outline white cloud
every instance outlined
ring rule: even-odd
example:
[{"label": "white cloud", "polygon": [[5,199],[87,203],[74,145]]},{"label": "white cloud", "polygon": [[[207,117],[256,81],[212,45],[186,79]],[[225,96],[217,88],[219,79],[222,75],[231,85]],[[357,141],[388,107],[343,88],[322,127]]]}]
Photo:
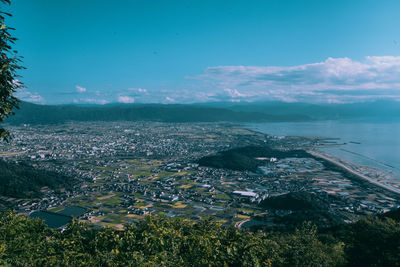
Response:
[{"label": "white cloud", "polygon": [[225,90],[224,88],[225,93],[226,91],[228,95],[233,98],[244,97],[246,97],[246,94],[243,94],[238,91],[239,90],[226,88]]},{"label": "white cloud", "polygon": [[80,93],[86,92],[86,88],[82,87],[78,85],[75,86],[77,92]]},{"label": "white cloud", "polygon": [[[78,99],[79,103],[91,103],[104,104],[114,101],[122,103],[188,103],[214,101],[262,101],[266,100],[292,102],[315,102],[338,103],[365,101],[380,99],[400,99],[400,57],[390,56],[370,56],[360,60],[354,60],[346,57],[342,58],[328,58],[322,61],[308,64],[289,66],[216,66],[207,68],[202,74],[192,77],[183,83],[173,84],[163,84],[161,89],[136,87],[124,89],[89,91],[85,88],[77,85],[73,97]],[[31,94],[31,101],[41,101],[40,96]]]},{"label": "white cloud", "polygon": [[216,97],[229,96],[233,99],[240,99],[252,101],[262,98],[272,100],[330,102],[363,100],[368,99],[400,97],[400,57],[388,56],[372,57],[367,57],[362,61],[355,61],[348,58],[329,58],[322,62],[287,67],[273,66],[219,66],[207,68],[203,74],[190,78],[199,80],[202,88],[221,92]]},{"label": "white cloud", "polygon": [[134,103],[135,101],[134,97],[124,96],[119,96],[118,98],[118,102],[123,103]]},{"label": "white cloud", "polygon": [[37,93],[35,92],[33,93],[25,89],[22,89],[15,94],[17,98],[18,98],[24,101],[29,102],[42,104],[46,102],[45,101],[43,97]]},{"label": "white cloud", "polygon": [[104,99],[100,99],[86,98],[87,99],[84,99],[80,102],[84,103],[97,104],[105,105],[103,104],[106,104],[110,102]]},{"label": "white cloud", "polygon": [[165,101],[171,103],[173,103],[177,101],[173,98],[167,96],[166,98],[165,96]]},{"label": "white cloud", "polygon": [[148,92],[148,90],[144,88],[128,88],[127,90],[132,92],[136,92],[144,94],[147,94]]}]

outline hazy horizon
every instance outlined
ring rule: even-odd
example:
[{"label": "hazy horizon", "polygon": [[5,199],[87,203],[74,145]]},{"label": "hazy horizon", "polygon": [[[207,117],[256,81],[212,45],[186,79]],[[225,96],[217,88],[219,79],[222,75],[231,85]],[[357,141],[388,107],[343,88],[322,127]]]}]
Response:
[{"label": "hazy horizon", "polygon": [[37,105],[51,105],[60,106],[65,105],[88,106],[97,106],[120,105],[186,105],[219,106],[223,107],[227,105],[229,106],[256,105],[299,105],[324,106],[344,106],[364,104],[370,105],[383,103],[398,104],[400,108],[400,100],[394,99],[384,99],[373,99],[361,101],[347,102],[310,102],[302,101],[290,102],[275,100],[260,100],[250,101],[246,100],[238,101],[217,101],[195,102],[138,102],[140,101],[132,102],[119,102],[118,100],[112,101],[105,103],[91,103],[79,102],[57,103],[49,103],[43,102],[29,101],[22,100],[21,102]]}]

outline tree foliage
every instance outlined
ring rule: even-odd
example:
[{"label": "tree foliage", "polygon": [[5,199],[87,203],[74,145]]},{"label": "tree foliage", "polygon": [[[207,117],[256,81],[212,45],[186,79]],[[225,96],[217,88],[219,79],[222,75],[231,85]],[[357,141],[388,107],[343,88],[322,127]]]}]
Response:
[{"label": "tree foliage", "polygon": [[349,226],[348,230],[344,232],[344,236],[342,238],[347,245],[346,250],[349,266],[400,266],[400,223],[390,218],[367,217]]},{"label": "tree foliage", "polygon": [[[20,64],[22,59],[17,55],[17,51],[13,50],[12,46],[17,39],[10,33],[15,29],[6,25],[5,18],[11,16],[11,14],[1,11],[0,12],[0,124],[11,114],[13,114],[13,109],[18,107],[18,99],[14,95],[17,89],[21,88],[24,85],[17,79],[20,77],[17,73],[18,70],[23,68]],[[0,139],[7,139],[9,135],[8,131],[1,127],[0,128]],[[10,0],[1,0],[0,4],[5,5],[10,4]]]},{"label": "tree foliage", "polygon": [[66,189],[70,190],[77,181],[74,177],[70,177],[53,171],[38,169],[31,166],[23,162],[17,164],[0,160],[0,196],[4,196],[16,198],[32,198],[41,196],[40,191],[45,186],[54,190],[61,189]]},{"label": "tree foliage", "polygon": [[261,232],[253,233],[243,231],[233,228],[222,228],[217,224],[210,221],[203,221],[198,223],[178,218],[171,218],[155,216],[149,216],[137,224],[127,225],[124,230],[120,231],[109,228],[95,229],[88,225],[73,221],[64,232],[47,228],[40,219],[30,219],[10,213],[0,218],[0,265],[23,266],[338,266],[342,264],[344,257],[342,244],[336,240],[326,243],[319,241],[315,226],[307,225],[293,234],[269,234]]},{"label": "tree foliage", "polygon": [[280,266],[400,266],[400,222],[389,218],[371,217],[321,234],[315,225],[306,223],[294,232],[249,232],[231,228],[222,228],[219,224],[209,221],[194,222],[180,218],[171,218],[160,216],[149,216],[135,224],[128,224],[123,231],[107,228],[96,228],[92,225],[72,221],[65,231],[50,229],[39,219],[31,219],[10,213],[0,216],[0,266]]}]

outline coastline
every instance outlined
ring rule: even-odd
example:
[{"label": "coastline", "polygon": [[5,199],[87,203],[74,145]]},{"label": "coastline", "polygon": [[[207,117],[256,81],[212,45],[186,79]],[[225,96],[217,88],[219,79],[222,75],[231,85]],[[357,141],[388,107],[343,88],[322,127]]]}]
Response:
[{"label": "coastline", "polygon": [[[332,164],[339,169],[361,180],[369,183],[382,189],[390,192],[400,196],[400,190],[392,186],[382,183],[371,178],[349,167],[344,163],[340,161],[346,161],[342,159],[338,161],[335,156],[325,152],[307,149],[306,152],[315,157],[322,160]],[[260,134],[269,135],[269,134],[259,130],[253,129],[243,124],[240,126],[249,131]],[[350,163],[356,165],[355,163],[349,162]]]},{"label": "coastline", "polygon": [[368,182],[374,185],[389,191],[396,194],[400,195],[400,189],[397,189],[379,182],[369,177],[350,168],[343,163],[338,161],[332,156],[326,153],[320,152],[318,152],[314,150],[307,150],[306,152],[310,154],[315,157],[319,158],[328,162],[358,178]]},{"label": "coastline", "polygon": [[[378,122],[371,120],[336,120],[332,121],[318,121],[310,123],[287,122],[273,123],[242,123],[245,128],[258,131],[275,136],[293,136],[322,138],[329,137],[336,137],[336,142],[332,143],[324,142],[327,146],[319,150],[354,164],[362,166],[367,166],[379,169],[385,172],[391,173],[388,184],[398,184],[400,180],[400,154],[395,152],[400,151],[400,140],[396,137],[400,135],[400,122]],[[371,173],[371,178],[376,178]]]}]

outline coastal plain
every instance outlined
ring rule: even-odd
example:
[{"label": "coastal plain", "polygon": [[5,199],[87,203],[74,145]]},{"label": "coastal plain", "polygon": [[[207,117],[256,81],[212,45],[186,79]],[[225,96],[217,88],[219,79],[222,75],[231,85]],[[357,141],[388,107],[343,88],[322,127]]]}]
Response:
[{"label": "coastal plain", "polygon": [[[127,224],[136,222],[149,213],[197,221],[209,219],[217,221],[226,226],[245,227],[289,227],[298,225],[301,220],[310,220],[320,226],[331,226],[336,224],[352,222],[366,215],[389,211],[398,207],[399,194],[348,172],[342,167],[355,168],[352,164],[341,161],[340,165],[319,154],[318,149],[331,144],[331,140],[314,137],[276,136],[256,132],[231,123],[94,122],[68,122],[45,126],[37,125],[13,126],[9,128],[15,135],[12,142],[0,144],[0,157],[6,162],[14,164],[28,164],[39,170],[43,169],[50,170],[77,181],[72,188],[55,191],[47,187],[41,188],[41,195],[34,198],[13,198],[1,196],[2,205],[27,216],[46,219],[55,215],[73,217],[100,227],[113,227],[120,230]],[[240,168],[235,168],[235,161],[245,164]],[[374,171],[379,177],[379,170],[370,169],[370,174]],[[215,159],[222,159],[222,163],[215,164]],[[295,203],[304,203],[300,208]],[[61,223],[55,227],[62,227],[65,223]]]}]

